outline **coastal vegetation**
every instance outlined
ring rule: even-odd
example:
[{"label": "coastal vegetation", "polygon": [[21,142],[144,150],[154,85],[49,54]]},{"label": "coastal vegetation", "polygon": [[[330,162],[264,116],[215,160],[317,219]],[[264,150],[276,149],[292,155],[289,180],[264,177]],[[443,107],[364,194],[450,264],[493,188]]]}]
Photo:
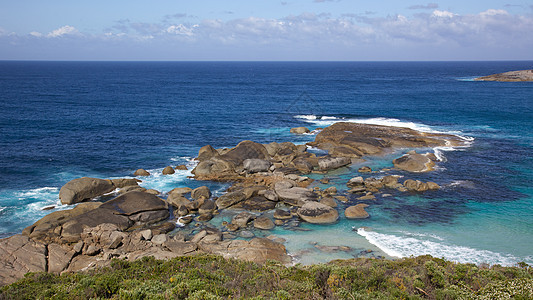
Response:
[{"label": "coastal vegetation", "polygon": [[213,255],[196,255],[179,257],[169,260],[157,260],[150,256],[133,262],[115,259],[108,267],[82,272],[55,274],[42,272],[26,274],[24,278],[0,289],[0,299],[210,299],[512,299],[531,299],[533,295],[533,268],[523,263],[513,267],[461,264],[427,256],[390,260],[360,258],[348,260],[339,260],[324,264],[304,266],[299,264],[287,267],[278,262],[268,261],[264,264],[228,259]]}]

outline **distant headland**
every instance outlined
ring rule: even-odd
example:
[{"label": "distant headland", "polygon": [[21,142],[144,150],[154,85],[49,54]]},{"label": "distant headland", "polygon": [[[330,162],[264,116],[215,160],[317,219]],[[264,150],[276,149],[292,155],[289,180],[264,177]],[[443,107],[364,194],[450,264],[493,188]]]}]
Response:
[{"label": "distant headland", "polygon": [[533,70],[521,70],[517,71],[513,71],[485,76],[480,77],[475,79],[477,81],[488,81],[511,82],[533,81]]}]

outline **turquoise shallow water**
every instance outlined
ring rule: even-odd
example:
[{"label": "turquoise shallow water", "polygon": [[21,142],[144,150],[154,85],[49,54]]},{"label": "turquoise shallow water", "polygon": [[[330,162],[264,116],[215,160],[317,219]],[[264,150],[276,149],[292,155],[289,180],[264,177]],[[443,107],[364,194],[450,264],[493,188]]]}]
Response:
[{"label": "turquoise shallow water", "polygon": [[[0,237],[15,234],[49,212],[41,209],[55,204],[51,211],[70,208],[59,204],[57,197],[60,187],[69,180],[83,176],[114,178],[129,176],[137,168],[145,168],[156,174],[169,164],[195,166],[192,160],[201,146],[230,147],[245,139],[261,142],[290,141],[301,144],[314,139],[313,135],[295,136],[288,132],[294,126],[323,127],[338,121],[361,122],[459,134],[472,143],[469,147],[458,149],[432,149],[442,160],[434,172],[414,175],[396,171],[371,175],[397,174],[409,178],[434,181],[443,186],[442,190],[416,195],[390,192],[390,197],[379,196],[368,209],[371,218],[363,220],[344,220],[329,226],[300,224],[300,230],[277,229],[272,232],[253,232],[263,236],[274,234],[285,239],[287,248],[298,262],[311,263],[358,256],[405,256],[427,254],[463,262],[513,264],[519,261],[533,262],[533,102],[533,83],[474,82],[470,79],[477,76],[511,70],[533,68],[533,62],[291,63],[152,63],[0,62],[0,222]],[[193,181],[189,172],[180,171],[170,176],[154,175],[144,179],[143,186],[166,192],[177,186],[195,187],[206,184],[219,196],[227,188],[227,184]],[[331,183],[320,187],[335,185],[341,193],[346,190],[345,182],[355,175],[360,164],[330,173]],[[378,170],[392,167],[391,160],[410,149],[403,149],[387,157],[369,158],[364,164]],[[222,216],[212,222],[217,225],[231,216]]]}]

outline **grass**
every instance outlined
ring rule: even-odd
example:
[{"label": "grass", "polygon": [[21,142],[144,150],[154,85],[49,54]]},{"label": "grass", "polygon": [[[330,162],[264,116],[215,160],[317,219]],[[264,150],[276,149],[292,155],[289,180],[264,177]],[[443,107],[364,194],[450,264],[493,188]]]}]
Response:
[{"label": "grass", "polygon": [[146,258],[133,262],[114,260],[110,267],[86,272],[57,275],[45,273],[30,273],[16,283],[0,288],[0,299],[533,299],[533,268],[523,263],[516,267],[486,266],[477,266],[473,264],[459,264],[427,256],[394,260],[357,259],[333,261],[327,264],[286,267],[276,262],[271,261],[264,265],[235,260],[227,260],[219,256],[207,255],[181,257],[166,261],[159,261],[152,258]]}]

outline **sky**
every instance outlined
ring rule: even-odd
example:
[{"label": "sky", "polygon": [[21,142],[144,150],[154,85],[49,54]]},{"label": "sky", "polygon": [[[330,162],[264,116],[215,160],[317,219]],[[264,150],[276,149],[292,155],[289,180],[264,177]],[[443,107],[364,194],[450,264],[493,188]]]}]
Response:
[{"label": "sky", "polygon": [[72,0],[0,0],[0,60],[117,60],[194,61],[198,60],[309,61],[370,61],[485,60],[533,60],[533,0],[491,0],[477,1],[455,0],[406,1],[380,0],[285,0],[281,1],[267,0],[105,0],[82,1]]}]

